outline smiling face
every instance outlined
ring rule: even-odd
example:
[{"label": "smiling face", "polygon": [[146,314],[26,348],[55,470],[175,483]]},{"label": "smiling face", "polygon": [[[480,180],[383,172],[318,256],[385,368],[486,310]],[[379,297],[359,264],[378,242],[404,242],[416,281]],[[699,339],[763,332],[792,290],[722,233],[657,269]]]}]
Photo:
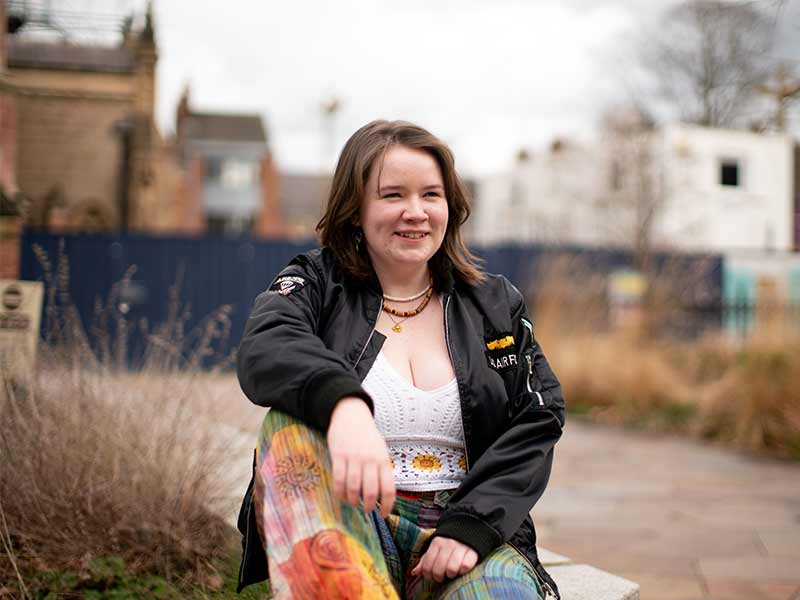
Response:
[{"label": "smiling face", "polygon": [[413,275],[415,271],[426,268],[428,262],[439,249],[443,241],[448,221],[448,205],[441,171],[437,162],[432,155],[424,151],[410,148],[400,145],[392,145],[386,152],[382,161],[376,160],[370,171],[361,208],[360,225],[363,231],[366,248],[376,272]]}]

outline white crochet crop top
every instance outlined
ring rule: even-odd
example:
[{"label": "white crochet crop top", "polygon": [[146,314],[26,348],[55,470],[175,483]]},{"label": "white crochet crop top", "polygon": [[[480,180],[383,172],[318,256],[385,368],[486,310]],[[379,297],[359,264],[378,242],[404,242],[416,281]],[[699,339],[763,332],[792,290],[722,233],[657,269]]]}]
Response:
[{"label": "white crochet crop top", "polygon": [[394,479],[397,489],[411,491],[429,491],[457,488],[466,473],[465,444],[457,382],[455,377],[448,383],[436,389],[428,391],[417,388],[393,368],[381,351],[361,385],[374,401],[376,425],[386,440],[392,462]]}]

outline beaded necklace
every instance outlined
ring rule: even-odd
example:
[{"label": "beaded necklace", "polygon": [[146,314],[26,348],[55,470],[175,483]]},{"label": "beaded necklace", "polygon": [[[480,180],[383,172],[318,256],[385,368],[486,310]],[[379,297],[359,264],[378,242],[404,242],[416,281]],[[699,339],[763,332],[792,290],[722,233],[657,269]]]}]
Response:
[{"label": "beaded necklace", "polygon": [[429,283],[427,287],[410,297],[402,298],[392,296],[384,294],[383,297],[386,300],[397,302],[406,302],[418,299],[428,292],[432,288],[432,283]]},{"label": "beaded necklace", "polygon": [[[402,311],[383,305],[382,309],[388,313],[390,319],[394,324],[391,329],[395,332],[398,333],[402,332],[401,323],[410,318],[420,313],[428,304],[433,293],[433,288],[429,286],[420,305],[413,309],[406,311]],[[397,320],[393,317],[400,317],[400,320]],[[385,296],[383,297],[390,300],[392,299]]]}]

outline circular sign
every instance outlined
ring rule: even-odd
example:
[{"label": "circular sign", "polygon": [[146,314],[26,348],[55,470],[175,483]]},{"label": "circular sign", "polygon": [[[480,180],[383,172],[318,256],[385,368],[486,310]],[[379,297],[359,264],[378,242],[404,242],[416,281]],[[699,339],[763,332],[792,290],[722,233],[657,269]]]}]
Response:
[{"label": "circular sign", "polygon": [[23,296],[20,286],[12,284],[3,289],[2,300],[3,307],[9,310],[15,310],[21,305]]}]

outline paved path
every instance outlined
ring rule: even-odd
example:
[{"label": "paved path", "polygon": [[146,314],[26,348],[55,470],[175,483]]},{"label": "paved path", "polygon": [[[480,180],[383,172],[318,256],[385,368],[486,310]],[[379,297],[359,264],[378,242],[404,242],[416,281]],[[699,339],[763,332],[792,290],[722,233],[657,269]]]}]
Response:
[{"label": "paved path", "polygon": [[800,600],[800,464],[755,458],[690,441],[584,424],[572,418],[558,447],[551,484],[534,511],[541,546],[640,583],[642,600],[746,599]]}]

